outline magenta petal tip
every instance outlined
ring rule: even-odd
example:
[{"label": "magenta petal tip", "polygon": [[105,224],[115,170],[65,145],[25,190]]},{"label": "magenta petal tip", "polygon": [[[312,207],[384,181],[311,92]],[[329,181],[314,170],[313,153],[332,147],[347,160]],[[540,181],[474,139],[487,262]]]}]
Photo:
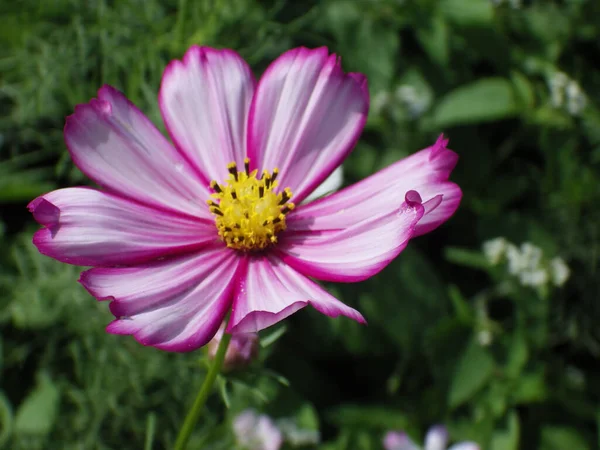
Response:
[{"label": "magenta petal tip", "polygon": [[42,197],[38,197],[29,203],[27,207],[34,217],[37,222],[47,227],[54,226],[58,224],[60,216],[60,209],[56,206]]}]

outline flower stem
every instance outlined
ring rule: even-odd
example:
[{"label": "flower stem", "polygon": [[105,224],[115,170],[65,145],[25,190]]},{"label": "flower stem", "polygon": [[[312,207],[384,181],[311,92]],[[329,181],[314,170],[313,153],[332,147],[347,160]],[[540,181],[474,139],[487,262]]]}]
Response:
[{"label": "flower stem", "polygon": [[202,412],[202,409],[212,389],[215,380],[223,364],[224,358],[231,338],[230,334],[224,333],[219,344],[216,355],[212,364],[191,408],[188,413],[180,430],[173,450],[185,450],[189,439],[195,425]]}]

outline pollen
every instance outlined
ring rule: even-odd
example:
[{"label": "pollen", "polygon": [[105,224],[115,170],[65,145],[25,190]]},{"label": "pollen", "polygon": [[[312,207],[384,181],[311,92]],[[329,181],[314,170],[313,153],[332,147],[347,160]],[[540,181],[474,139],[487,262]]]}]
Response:
[{"label": "pollen", "polygon": [[232,162],[227,167],[229,174],[224,183],[220,184],[216,181],[211,181],[210,186],[214,192],[207,202],[211,212],[214,216],[219,235],[228,247],[245,252],[252,251],[259,251],[277,243],[277,234],[286,229],[286,215],[294,209],[295,205],[289,201],[293,195],[289,188],[278,190],[278,169],[276,168],[271,172],[263,171],[259,178],[257,170],[250,172],[249,167],[249,158],[244,160],[244,170],[239,172],[236,163]]}]

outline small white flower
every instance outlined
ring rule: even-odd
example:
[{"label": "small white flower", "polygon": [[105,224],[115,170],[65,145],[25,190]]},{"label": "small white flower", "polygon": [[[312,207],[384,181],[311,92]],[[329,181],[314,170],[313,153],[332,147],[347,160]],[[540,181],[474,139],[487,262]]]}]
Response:
[{"label": "small white flower", "polygon": [[524,271],[519,274],[519,279],[522,285],[524,286],[541,287],[547,284],[549,280],[549,276],[546,270],[542,269],[530,271]]},{"label": "small white flower", "polygon": [[251,409],[247,409],[234,418],[233,428],[237,443],[243,448],[249,450],[279,450],[283,442],[282,434],[270,417],[260,414]]},{"label": "small white flower", "polygon": [[317,445],[320,441],[320,434],[318,430],[301,429],[293,419],[285,419],[278,421],[279,430],[280,429],[285,437],[285,441],[294,447],[310,445]]},{"label": "small white flower", "polygon": [[419,116],[427,109],[428,101],[425,95],[420,94],[418,90],[412,85],[405,84],[398,87],[395,92],[395,96],[406,108],[411,116],[411,117],[415,118]]},{"label": "small white flower", "polygon": [[477,340],[479,344],[483,347],[485,347],[489,346],[492,342],[493,338],[493,336],[490,330],[484,329],[485,330],[480,330],[477,334]]},{"label": "small white flower", "polygon": [[390,94],[386,91],[378,91],[373,97],[370,104],[370,108],[374,115],[378,115],[382,113],[385,108],[389,105],[390,99]]},{"label": "small white flower", "polygon": [[561,108],[564,103],[565,89],[569,81],[569,77],[565,73],[561,72],[555,72],[548,81],[551,97],[551,102],[553,107],[557,108]]},{"label": "small white flower", "polygon": [[567,100],[567,111],[572,115],[578,115],[582,112],[585,107],[587,103],[586,97],[578,83],[574,81],[570,81],[566,88]]},{"label": "small white flower", "polygon": [[495,265],[499,264],[503,257],[505,256],[508,245],[508,241],[502,237],[498,237],[484,242],[483,247],[483,252],[486,258],[490,264]]},{"label": "small white flower", "polygon": [[561,257],[554,257],[550,262],[550,268],[552,281],[554,285],[558,286],[562,286],[568,279],[570,275],[570,269]]}]

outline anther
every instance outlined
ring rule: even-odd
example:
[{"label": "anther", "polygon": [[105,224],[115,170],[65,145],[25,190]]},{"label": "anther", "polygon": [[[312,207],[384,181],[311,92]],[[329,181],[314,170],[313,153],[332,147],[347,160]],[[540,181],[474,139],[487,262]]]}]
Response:
[{"label": "anther", "polygon": [[274,168],[271,178],[271,182],[274,182],[278,176],[279,170],[278,168]]},{"label": "anther", "polygon": [[215,207],[211,207],[210,210],[212,213],[221,216],[223,216],[223,214],[219,208]]},{"label": "anther", "polygon": [[219,185],[219,184],[214,180],[210,182],[210,186],[214,191],[218,193],[222,193],[222,189]]},{"label": "anther", "polygon": [[281,209],[281,213],[284,214],[286,214],[294,209],[295,207],[294,203],[288,203]]},{"label": "anther", "polygon": [[238,181],[238,175],[237,166],[235,162],[232,162],[228,164],[227,169],[228,167],[228,172],[234,177],[235,181]]},{"label": "anther", "polygon": [[233,199],[237,199],[237,194],[235,190],[232,190],[231,192],[231,196]]},{"label": "anther", "polygon": [[291,198],[292,194],[291,190],[288,188],[287,188],[281,193],[282,197],[280,201],[279,200],[279,205],[283,205],[284,204]]},{"label": "anther", "polygon": [[264,188],[265,190],[264,186],[259,186],[259,196],[261,199],[264,195]]},{"label": "anther", "polygon": [[246,175],[248,176],[250,175],[249,164],[250,161],[249,158],[246,157],[244,160],[244,164],[245,170]]}]

